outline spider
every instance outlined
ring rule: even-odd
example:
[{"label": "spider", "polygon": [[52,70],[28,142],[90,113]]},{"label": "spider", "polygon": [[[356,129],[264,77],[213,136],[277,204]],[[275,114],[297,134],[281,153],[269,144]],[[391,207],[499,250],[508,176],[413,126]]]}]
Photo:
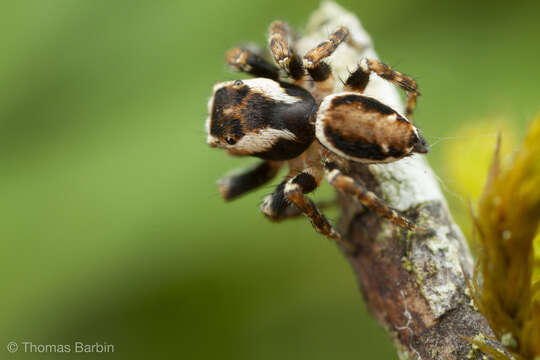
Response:
[{"label": "spider", "polygon": [[[271,220],[276,221],[302,214],[308,217],[315,229],[327,237],[346,244],[341,235],[321,212],[316,204],[305,195],[317,189],[324,177],[338,191],[353,197],[368,208],[399,226],[414,231],[425,231],[400,214],[346,173],[348,160],[367,164],[393,162],[416,153],[427,153],[426,142],[412,122],[411,118],[419,92],[415,80],[392,69],[378,60],[363,58],[344,82],[345,92],[333,93],[334,77],[331,67],[325,61],[343,42],[351,42],[348,28],[340,26],[324,41],[308,52],[301,58],[290,44],[290,30],[284,21],[274,21],[269,27],[269,49],[277,66],[266,61],[258,52],[238,46],[227,51],[225,58],[231,68],[257,77],[253,79],[217,83],[208,104],[209,117],[206,122],[207,142],[210,146],[220,148],[235,156],[254,156],[263,160],[256,166],[218,180],[219,191],[225,200],[231,200],[270,181],[286,162],[289,166],[289,173],[271,194],[265,197],[260,207],[263,214]],[[363,95],[372,72],[404,90],[407,96],[406,117],[373,97]],[[280,68],[292,81],[288,82],[280,80]]]}]

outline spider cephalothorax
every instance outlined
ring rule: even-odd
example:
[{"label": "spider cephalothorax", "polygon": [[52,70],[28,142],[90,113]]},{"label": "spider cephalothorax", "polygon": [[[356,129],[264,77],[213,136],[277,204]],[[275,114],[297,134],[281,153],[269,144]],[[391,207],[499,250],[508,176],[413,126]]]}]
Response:
[{"label": "spider cephalothorax", "polygon": [[234,155],[248,155],[255,156],[268,160],[288,160],[298,156],[306,150],[313,141],[315,136],[314,128],[310,122],[317,106],[316,101],[308,91],[301,87],[295,85],[262,78],[240,81],[240,80],[217,84],[214,88],[214,94],[210,101],[209,108],[211,114],[208,120],[208,143],[212,146],[222,147]]},{"label": "spider cephalothorax", "polygon": [[[359,65],[345,81],[345,92],[332,93],[334,80],[331,68],[323,60],[334,52],[339,45],[348,39],[348,29],[340,26],[329,38],[300,58],[289,44],[288,28],[284,22],[276,21],[271,24],[269,46],[277,67],[264,60],[261,56],[245,48],[233,48],[226,53],[226,60],[232,68],[259,77],[254,79],[216,83],[208,106],[207,141],[210,146],[222,148],[232,155],[258,157],[264,160],[257,166],[218,181],[220,192],[226,200],[230,200],[271,180],[286,161],[290,167],[288,175],[272,194],[266,197],[261,206],[262,213],[274,221],[304,213],[310,219],[316,230],[331,238],[341,240],[340,234],[335,230],[313,202],[304,195],[316,189],[325,175],[329,183],[342,192],[353,196],[366,206],[400,226],[414,230],[421,230],[344,172],[347,160],[362,163],[384,163],[396,161],[414,153],[427,153],[426,142],[410,120],[418,94],[416,82],[375,59],[360,59]],[[372,97],[362,95],[368,83],[372,72],[403,89],[408,95],[406,114],[402,114]],[[280,68],[285,71],[292,83],[280,81]]]}]

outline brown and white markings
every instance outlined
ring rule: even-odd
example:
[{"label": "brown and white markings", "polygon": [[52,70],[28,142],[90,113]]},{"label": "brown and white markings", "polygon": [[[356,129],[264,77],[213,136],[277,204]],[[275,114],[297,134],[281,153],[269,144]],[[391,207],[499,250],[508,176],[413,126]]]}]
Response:
[{"label": "brown and white markings", "polygon": [[325,147],[334,153],[349,160],[363,163],[390,162],[398,160],[414,152],[427,153],[425,141],[416,128],[402,115],[388,106],[371,97],[361,95],[351,92],[328,95],[319,107],[316,122],[316,137]]},{"label": "brown and white markings", "polygon": [[[359,65],[344,82],[346,92],[332,93],[335,81],[331,66],[325,60],[348,38],[349,30],[340,26],[328,38],[300,58],[291,42],[289,27],[282,21],[275,21],[269,27],[269,48],[277,66],[266,61],[261,55],[239,47],[232,48],[226,54],[226,60],[230,67],[258,78],[217,83],[208,104],[207,141],[210,146],[220,148],[234,156],[254,156],[262,159],[261,163],[254,167],[223,178],[218,183],[219,190],[225,200],[231,200],[270,181],[286,162],[289,166],[289,172],[283,181],[262,201],[261,210],[270,220],[277,221],[303,213],[310,220],[316,230],[348,247],[342,236],[321,212],[315,203],[306,196],[317,188],[324,178],[339,191],[355,198],[362,204],[401,227],[415,231],[426,231],[401,215],[347,174],[343,166],[348,161],[364,163],[385,163],[397,161],[414,153],[427,153],[426,142],[410,120],[418,94],[417,83],[411,78],[390,68],[377,60],[359,59]],[[372,73],[392,83],[406,92],[408,99],[406,114],[402,114],[376,99],[363,94]],[[292,82],[280,81],[280,69],[285,72]]]}]

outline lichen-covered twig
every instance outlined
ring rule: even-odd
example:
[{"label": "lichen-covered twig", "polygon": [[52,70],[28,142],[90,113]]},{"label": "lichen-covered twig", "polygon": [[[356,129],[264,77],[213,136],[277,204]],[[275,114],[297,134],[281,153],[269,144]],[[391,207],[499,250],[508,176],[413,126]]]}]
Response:
[{"label": "lichen-covered twig", "polygon": [[[350,175],[423,227],[434,229],[434,234],[418,234],[398,228],[370,211],[366,211],[350,197],[341,195],[342,218],[340,226],[349,241],[354,244],[357,252],[353,255],[346,255],[356,274],[366,302],[373,315],[389,332],[397,345],[401,358],[442,359],[454,359],[481,358],[482,354],[474,349],[465,337],[481,339],[492,344],[495,348],[499,347],[486,320],[477,310],[471,300],[463,271],[470,273],[472,266],[472,258],[466,241],[451,217],[435,177],[425,159],[419,156],[413,156],[391,164],[369,166],[356,163],[350,163]],[[363,57],[377,58],[369,36],[355,16],[332,2],[325,2],[311,17],[303,37],[299,42],[299,52],[305,52],[326,38],[331,30],[344,25],[350,30],[349,44],[342,44],[330,61],[339,78],[347,78],[348,70],[354,68]],[[403,105],[396,90],[383,80],[372,75],[366,94],[377,98],[394,108],[403,110]],[[341,91],[343,84],[337,82],[335,91]]]}]

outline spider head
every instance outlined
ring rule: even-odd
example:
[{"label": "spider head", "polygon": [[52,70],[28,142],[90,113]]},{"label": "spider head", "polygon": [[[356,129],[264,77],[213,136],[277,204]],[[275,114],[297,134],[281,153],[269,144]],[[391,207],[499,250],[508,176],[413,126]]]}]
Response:
[{"label": "spider head", "polygon": [[214,86],[213,94],[208,103],[208,109],[209,115],[206,123],[207,143],[212,147],[222,148],[232,155],[243,156],[255,156],[271,160],[280,160],[289,159],[297,156],[305,150],[314,139],[314,126],[309,121],[316,109],[316,103],[310,93],[300,87],[264,78],[257,78],[243,81],[239,80],[219,83]]},{"label": "spider head", "polygon": [[246,134],[243,118],[243,103],[249,92],[249,87],[239,80],[227,82],[217,83],[214,87],[213,94],[208,103],[208,108],[209,116],[206,123],[207,137],[207,143],[212,147],[217,147],[232,151],[237,148],[237,144]]}]

